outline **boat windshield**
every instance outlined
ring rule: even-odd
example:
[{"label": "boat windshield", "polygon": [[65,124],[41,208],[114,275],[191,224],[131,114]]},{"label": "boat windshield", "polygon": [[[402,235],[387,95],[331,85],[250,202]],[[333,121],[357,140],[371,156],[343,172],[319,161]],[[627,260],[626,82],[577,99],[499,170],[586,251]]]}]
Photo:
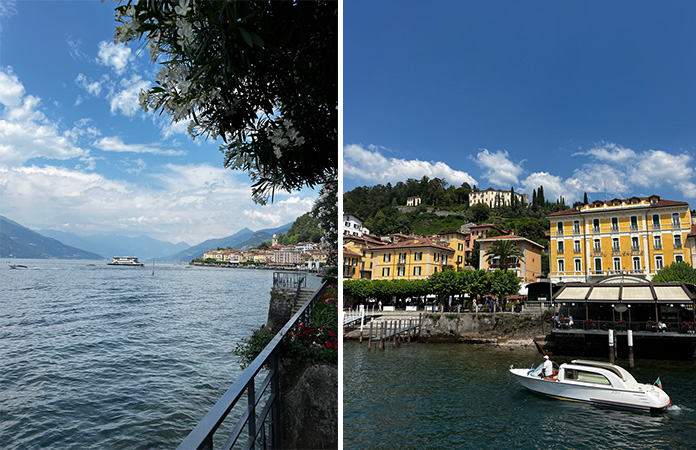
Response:
[{"label": "boat windshield", "polygon": [[541,363],[532,371],[528,372],[528,376],[529,375],[537,377],[540,376],[544,364],[542,363]]}]

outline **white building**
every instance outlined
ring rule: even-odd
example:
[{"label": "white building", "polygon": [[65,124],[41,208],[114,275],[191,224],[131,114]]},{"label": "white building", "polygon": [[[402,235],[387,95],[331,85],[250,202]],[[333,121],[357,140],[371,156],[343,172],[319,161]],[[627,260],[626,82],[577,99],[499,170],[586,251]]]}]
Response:
[{"label": "white building", "polygon": [[494,208],[498,206],[509,206],[511,203],[513,194],[516,197],[517,201],[523,204],[529,204],[529,194],[518,194],[511,191],[498,190],[488,189],[490,190],[471,192],[468,194],[469,200],[469,205],[472,205],[480,203],[486,203],[489,207]]},{"label": "white building", "polygon": [[343,235],[362,236],[362,220],[356,216],[352,214],[347,214],[343,213]]}]

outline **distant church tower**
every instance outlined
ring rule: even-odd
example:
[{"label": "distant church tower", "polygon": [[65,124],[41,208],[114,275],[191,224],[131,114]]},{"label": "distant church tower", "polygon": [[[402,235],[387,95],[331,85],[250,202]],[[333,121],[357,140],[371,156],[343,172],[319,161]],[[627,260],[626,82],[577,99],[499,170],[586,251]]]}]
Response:
[{"label": "distant church tower", "polygon": [[272,237],[272,246],[274,246],[278,245],[278,241],[277,236],[275,233]]}]

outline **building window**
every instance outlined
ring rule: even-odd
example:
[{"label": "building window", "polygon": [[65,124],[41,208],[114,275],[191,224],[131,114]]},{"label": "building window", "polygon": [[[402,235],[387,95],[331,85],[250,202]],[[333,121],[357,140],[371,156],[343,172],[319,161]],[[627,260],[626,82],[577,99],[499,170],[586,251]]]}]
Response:
[{"label": "building window", "polygon": [[405,276],[405,267],[403,266],[399,266],[397,270],[397,275],[401,277]]},{"label": "building window", "polygon": [[680,235],[674,235],[674,249],[680,249],[682,248],[681,237]]},{"label": "building window", "polygon": [[596,252],[601,252],[601,243],[600,239],[596,239],[594,240],[594,244],[593,251]]},{"label": "building window", "polygon": [[574,252],[577,253],[581,253],[581,245],[580,241],[574,241]]},{"label": "building window", "polygon": [[655,236],[654,237],[654,249],[657,250],[662,250],[662,247],[661,236],[657,235]]},{"label": "building window", "polygon": [[433,258],[435,262],[439,262],[439,258],[440,254],[438,253],[434,253]]},{"label": "building window", "polygon": [[680,228],[680,222],[679,213],[673,213],[672,216],[672,227],[675,228]]},{"label": "building window", "polygon": [[421,261],[422,259],[422,252],[416,252],[414,255],[414,260],[417,261]]},{"label": "building window", "polygon": [[575,234],[579,234],[580,232],[580,222],[577,220],[573,222],[573,231]]},{"label": "building window", "polygon": [[461,264],[462,264],[463,260],[461,255],[457,257],[457,261],[456,259],[458,265]]},{"label": "building window", "polygon": [[599,219],[594,219],[593,222],[593,232],[595,233],[599,233],[600,231],[600,223]]},{"label": "building window", "polygon": [[638,237],[632,237],[631,240],[631,250],[634,251],[639,251],[640,249],[639,245],[639,241]]},{"label": "building window", "polygon": [[601,273],[602,271],[602,262],[601,258],[595,258],[594,261],[595,273]]},{"label": "building window", "polygon": [[421,274],[421,266],[415,266],[413,271],[413,275],[416,276],[420,276]]},{"label": "building window", "polygon": [[462,243],[459,243],[458,246],[458,251],[463,251],[464,248]]},{"label": "building window", "polygon": [[564,254],[564,242],[562,241],[558,241],[557,244],[557,253],[560,254]]},{"label": "building window", "polygon": [[403,252],[404,253],[399,253],[399,259],[398,263],[400,264],[404,264],[406,263],[406,259],[407,253]]},{"label": "building window", "polygon": [[613,267],[614,271],[618,273],[621,272],[621,262],[620,258],[614,258],[613,261]]},{"label": "building window", "polygon": [[655,269],[657,270],[661,270],[664,266],[663,258],[661,255],[657,255],[656,257],[655,255]]},{"label": "building window", "polygon": [[574,260],[575,272],[581,272],[582,270],[582,266],[581,261],[580,259],[576,259]]},{"label": "building window", "polygon": [[679,254],[678,254],[676,255],[675,256],[675,262],[679,263],[683,262],[683,255]]},{"label": "building window", "polygon": [[638,223],[637,216],[631,216],[630,221],[630,230],[633,231],[638,231]]},{"label": "building window", "polygon": [[383,262],[390,262],[391,258],[391,254],[387,253],[385,253],[383,258]]},{"label": "building window", "polygon": [[660,216],[656,214],[652,216],[652,219],[653,229],[660,229]]},{"label": "building window", "polygon": [[563,235],[564,233],[564,231],[563,222],[558,222],[557,225],[557,234],[559,235]]},{"label": "building window", "polygon": [[633,269],[635,272],[639,272],[641,270],[641,266],[640,257],[633,257],[632,262],[633,260]]},{"label": "building window", "polygon": [[618,218],[612,218],[611,221],[611,231],[616,232],[618,232],[619,231]]},{"label": "building window", "polygon": [[390,268],[388,267],[384,267],[382,270],[382,276],[385,277],[389,277],[390,273]]},{"label": "building window", "polygon": [[612,251],[616,252],[620,251],[620,249],[619,238],[612,238]]},{"label": "building window", "polygon": [[443,254],[442,257],[442,265],[447,265],[448,260],[448,256],[445,254]]},{"label": "building window", "polygon": [[564,260],[562,259],[557,260],[558,272],[565,272]]}]

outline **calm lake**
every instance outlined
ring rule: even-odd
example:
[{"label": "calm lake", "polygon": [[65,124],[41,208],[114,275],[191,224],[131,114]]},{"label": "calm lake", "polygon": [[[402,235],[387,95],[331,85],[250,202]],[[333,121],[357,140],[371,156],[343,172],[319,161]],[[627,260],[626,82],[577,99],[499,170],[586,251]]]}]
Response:
[{"label": "calm lake", "polygon": [[[24,264],[29,268],[12,270],[5,260],[0,266],[0,447],[5,448],[111,448],[175,448],[241,373],[238,360],[231,350],[267,320],[273,271],[190,267],[179,264],[156,264],[154,276],[151,267],[112,267],[101,261],[13,260],[11,264]],[[309,287],[319,287],[321,280],[311,276]]]},{"label": "calm lake", "polygon": [[[396,349],[367,351],[367,344],[344,342],[344,449],[682,449],[696,448],[696,362],[637,360],[634,375],[639,382],[652,383],[659,376],[673,403],[664,413],[654,414],[606,408],[581,403],[556,400],[529,392],[515,382],[507,371],[511,363],[520,368],[535,366],[541,362],[541,355],[534,349],[513,349],[483,345],[455,344],[403,344]],[[552,358],[558,365],[572,358]],[[628,367],[627,361],[619,360],[618,364]]]}]

